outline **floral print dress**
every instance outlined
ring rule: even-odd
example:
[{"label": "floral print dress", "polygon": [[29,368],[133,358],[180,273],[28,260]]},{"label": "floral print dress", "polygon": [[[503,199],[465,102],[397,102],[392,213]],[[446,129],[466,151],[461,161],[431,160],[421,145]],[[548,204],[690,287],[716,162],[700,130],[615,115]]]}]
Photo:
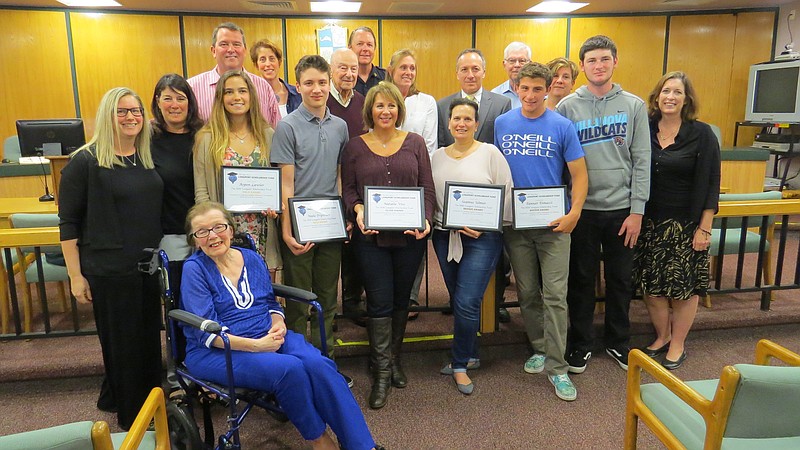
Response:
[{"label": "floral print dress", "polygon": [[[256,243],[258,253],[265,256],[267,252],[266,247],[268,225],[267,224],[267,217],[259,213],[233,213],[233,218],[236,226],[235,233],[247,233],[251,235]],[[258,167],[262,166],[260,162],[260,149],[257,145],[254,150],[250,155],[246,156],[241,155],[229,147],[226,151],[222,163],[223,166],[235,166]]]}]

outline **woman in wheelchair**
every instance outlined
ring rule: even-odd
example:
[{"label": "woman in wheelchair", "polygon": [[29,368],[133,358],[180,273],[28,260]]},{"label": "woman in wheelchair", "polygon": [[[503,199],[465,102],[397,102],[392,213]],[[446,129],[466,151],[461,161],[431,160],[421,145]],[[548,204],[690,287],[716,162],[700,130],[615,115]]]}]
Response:
[{"label": "woman in wheelchair", "polygon": [[[233,368],[237,386],[274,393],[289,419],[314,449],[338,449],[325,429],[329,424],[343,448],[354,450],[375,448],[375,444],[359,407],[333,361],[324,356],[300,335],[286,329],[282,308],[275,299],[267,267],[260,255],[250,250],[231,247],[234,223],[230,213],[220,203],[204,202],[191,207],[186,220],[187,240],[198,250],[185,262],[182,280],[183,309],[205,318],[218,322],[228,334],[233,355]],[[219,337],[186,326],[187,348],[185,363],[190,371],[197,376],[222,384],[227,382],[223,342]]]}]

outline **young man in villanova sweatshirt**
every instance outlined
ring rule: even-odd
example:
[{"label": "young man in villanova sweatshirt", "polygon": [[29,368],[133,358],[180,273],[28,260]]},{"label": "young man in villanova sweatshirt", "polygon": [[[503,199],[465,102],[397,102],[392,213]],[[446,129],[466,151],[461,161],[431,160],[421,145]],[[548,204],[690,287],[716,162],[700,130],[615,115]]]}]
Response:
[{"label": "young man in villanova sweatshirt", "polygon": [[588,193],[580,219],[572,234],[567,298],[570,318],[566,357],[571,373],[582,373],[593,353],[593,315],[595,303],[594,287],[602,252],[606,281],[605,352],[627,371],[630,328],[628,313],[632,292],[631,276],[634,248],[639,235],[645,204],[649,196],[650,166],[650,137],[646,105],[641,99],[625,91],[617,84],[612,83],[613,72],[618,62],[616,45],[607,36],[593,36],[583,43],[579,53],[581,68],[589,83],[566,97],[557,105],[556,110],[575,124],[584,153],[589,176]]}]

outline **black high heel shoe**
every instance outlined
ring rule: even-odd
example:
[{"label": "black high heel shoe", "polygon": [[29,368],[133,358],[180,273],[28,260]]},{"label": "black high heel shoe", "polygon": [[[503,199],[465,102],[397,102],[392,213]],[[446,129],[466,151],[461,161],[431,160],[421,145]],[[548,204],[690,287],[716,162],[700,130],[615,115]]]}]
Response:
[{"label": "black high heel shoe", "polygon": [[668,342],[660,347],[655,349],[651,349],[646,346],[640,350],[646,355],[651,358],[655,358],[658,356],[667,352],[669,348],[670,342]]}]

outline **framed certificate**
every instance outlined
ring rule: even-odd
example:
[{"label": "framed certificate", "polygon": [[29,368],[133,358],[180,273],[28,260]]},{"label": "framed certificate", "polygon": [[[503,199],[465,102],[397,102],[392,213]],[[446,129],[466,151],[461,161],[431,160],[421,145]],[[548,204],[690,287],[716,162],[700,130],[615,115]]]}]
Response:
[{"label": "framed certificate", "polygon": [[295,239],[301,244],[312,242],[317,243],[321,242],[346,240],[348,236],[344,217],[341,197],[330,197],[306,198],[296,197],[288,199],[291,224]]},{"label": "framed certificate", "polygon": [[519,188],[512,188],[513,229],[535,229],[550,228],[549,223],[566,214],[568,202],[566,185],[554,186]]},{"label": "framed certificate", "polygon": [[446,181],[445,185],[442,226],[445,228],[460,229],[467,227],[477,231],[501,231],[505,190],[505,186]]},{"label": "framed certificate", "polygon": [[270,209],[276,212],[281,212],[281,184],[280,169],[272,167],[240,167],[222,166],[221,171],[221,179],[220,184],[222,195],[222,203],[229,211],[238,213],[247,212],[259,212]]},{"label": "framed certificate", "polygon": [[407,230],[416,229],[421,231],[425,229],[424,187],[402,187],[364,186],[364,224],[366,229],[375,230]]}]

